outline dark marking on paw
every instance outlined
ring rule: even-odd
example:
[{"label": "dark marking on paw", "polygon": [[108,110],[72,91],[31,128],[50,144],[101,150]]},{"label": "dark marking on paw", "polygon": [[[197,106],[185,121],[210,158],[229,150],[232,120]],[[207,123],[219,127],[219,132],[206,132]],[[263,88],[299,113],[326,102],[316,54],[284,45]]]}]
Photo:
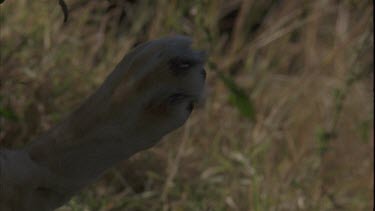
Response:
[{"label": "dark marking on paw", "polygon": [[186,73],[196,62],[195,62],[192,60],[187,59],[179,57],[174,57],[176,58],[172,58],[169,62],[169,66],[171,70],[172,70],[175,75],[181,75]]},{"label": "dark marking on paw", "polygon": [[193,112],[192,111],[194,108],[194,103],[193,102],[189,102],[188,107],[187,105],[187,109],[189,112]]},{"label": "dark marking on paw", "polygon": [[175,105],[181,103],[189,97],[188,95],[181,93],[178,93],[174,94],[168,97],[168,102],[173,105]]},{"label": "dark marking on paw", "polygon": [[205,81],[206,77],[207,74],[204,68],[202,68],[201,73],[202,76]]}]

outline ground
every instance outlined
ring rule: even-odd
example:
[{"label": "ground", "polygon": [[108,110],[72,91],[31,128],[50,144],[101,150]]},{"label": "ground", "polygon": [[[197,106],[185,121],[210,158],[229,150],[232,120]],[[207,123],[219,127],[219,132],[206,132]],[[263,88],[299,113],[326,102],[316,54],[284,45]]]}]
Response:
[{"label": "ground", "polygon": [[207,51],[209,58],[207,65],[207,87],[205,102],[198,107],[184,127],[166,137],[156,147],[138,154],[107,172],[100,181],[82,191],[60,210],[289,210],[371,210],[373,206],[374,175],[373,86],[373,1],[361,0],[276,1],[272,0],[259,1],[243,0],[168,1],[134,0],[90,1],[66,0],[69,11],[68,21],[63,24],[63,12],[56,1],[6,1],[0,5],[0,147],[14,148],[22,146],[58,122],[101,84],[127,51],[141,42],[171,34],[183,34],[191,36],[196,47]]}]

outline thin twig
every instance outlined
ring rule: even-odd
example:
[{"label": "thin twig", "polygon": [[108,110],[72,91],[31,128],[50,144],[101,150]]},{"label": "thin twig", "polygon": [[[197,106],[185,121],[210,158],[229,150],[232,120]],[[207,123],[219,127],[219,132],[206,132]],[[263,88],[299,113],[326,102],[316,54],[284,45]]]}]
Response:
[{"label": "thin twig", "polygon": [[66,3],[65,4],[64,0],[59,0],[59,4],[63,12],[64,16],[63,24],[64,23],[66,23],[68,19],[68,9]]}]

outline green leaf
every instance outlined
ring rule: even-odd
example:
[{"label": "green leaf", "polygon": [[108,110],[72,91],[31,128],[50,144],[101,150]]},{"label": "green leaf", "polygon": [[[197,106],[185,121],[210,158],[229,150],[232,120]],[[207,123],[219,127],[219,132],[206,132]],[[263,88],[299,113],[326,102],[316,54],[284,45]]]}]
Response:
[{"label": "green leaf", "polygon": [[1,108],[0,106],[0,117],[4,117],[5,119],[14,120],[12,121],[17,121],[18,119],[17,115],[11,110],[9,109]]},{"label": "green leaf", "polygon": [[327,129],[318,128],[317,133],[316,131],[316,136],[318,143],[318,148],[319,152],[321,155],[325,154],[328,150],[331,139],[335,137],[335,134],[326,130]]},{"label": "green leaf", "polygon": [[370,139],[371,127],[372,129],[371,125],[371,121],[370,120],[366,120],[366,121],[361,122],[358,128],[359,130],[359,132],[361,139],[364,143],[368,143],[368,142]]},{"label": "green leaf", "polygon": [[255,121],[255,108],[254,104],[243,89],[237,85],[233,79],[221,72],[217,70],[215,71],[218,75],[230,92],[230,100],[233,105],[236,106],[240,113],[244,116],[252,121]]}]

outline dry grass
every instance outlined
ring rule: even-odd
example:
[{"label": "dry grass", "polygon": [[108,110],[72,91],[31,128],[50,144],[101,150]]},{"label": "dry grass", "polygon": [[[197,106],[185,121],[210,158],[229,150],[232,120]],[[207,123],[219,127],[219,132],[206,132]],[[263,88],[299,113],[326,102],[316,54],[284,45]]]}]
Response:
[{"label": "dry grass", "polygon": [[[70,16],[67,24],[62,24],[63,15],[56,1],[6,1],[0,7],[0,143],[2,147],[18,147],[31,140],[54,124],[75,107],[98,86],[126,52],[138,43],[164,35],[177,33],[190,35],[198,47],[208,50],[210,57],[208,69],[207,98],[204,107],[196,111],[185,126],[167,137],[155,148],[138,154],[109,172],[96,184],[86,189],[61,210],[307,210],[371,210],[373,206],[374,177],[373,84],[373,8],[370,0],[266,1],[240,0],[227,1],[221,0],[189,1],[116,0],[108,1],[67,0]],[[233,94],[216,73],[222,73],[242,88],[255,108],[256,121],[249,120],[228,99]]]}]

